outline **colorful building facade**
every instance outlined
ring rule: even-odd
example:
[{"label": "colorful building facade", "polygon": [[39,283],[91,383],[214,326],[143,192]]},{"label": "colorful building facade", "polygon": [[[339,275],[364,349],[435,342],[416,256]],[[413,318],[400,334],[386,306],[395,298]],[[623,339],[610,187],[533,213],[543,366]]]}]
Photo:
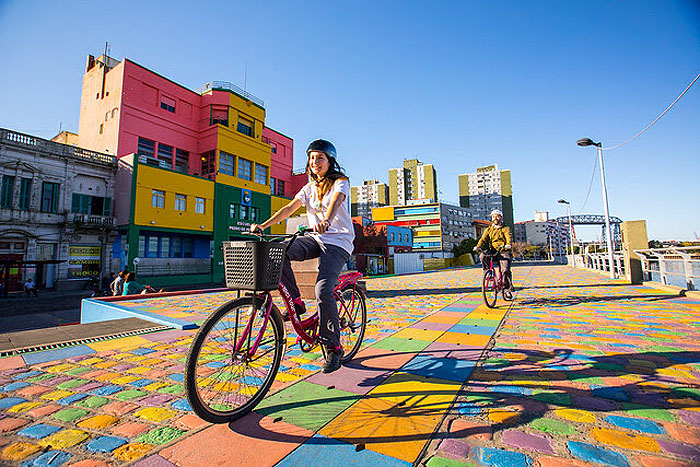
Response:
[{"label": "colorful building facade", "polygon": [[[228,82],[213,82],[194,92],[128,59],[120,61],[104,56],[95,59],[89,55],[83,81],[79,134],[80,146],[116,155],[120,160],[115,208],[120,236],[112,251],[121,258],[122,266],[135,269],[153,285],[218,282],[223,278],[221,241],[237,238],[253,223],[262,221],[291,198],[293,140],[285,135],[265,127],[265,110],[263,101]],[[284,225],[273,228],[273,232],[284,231]]]}]

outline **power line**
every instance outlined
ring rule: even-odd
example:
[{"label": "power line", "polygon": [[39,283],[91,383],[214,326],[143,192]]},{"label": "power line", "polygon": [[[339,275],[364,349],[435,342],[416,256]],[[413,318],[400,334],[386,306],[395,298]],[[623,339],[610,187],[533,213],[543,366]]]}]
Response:
[{"label": "power line", "polygon": [[595,175],[596,170],[597,166],[597,160],[598,160],[597,156],[595,157],[594,158],[594,167],[593,167],[591,179],[589,185],[585,199],[583,203],[579,212],[579,214],[583,213],[583,211],[585,207],[590,194]]},{"label": "power line", "polygon": [[693,85],[700,77],[700,72],[694,79],[680,95],[654,120],[646,127],[637,134],[628,140],[622,143],[612,147],[608,148],[603,148],[608,151],[615,149],[627,144],[643,134],[647,130],[652,126],[670,110],[682,97]]}]

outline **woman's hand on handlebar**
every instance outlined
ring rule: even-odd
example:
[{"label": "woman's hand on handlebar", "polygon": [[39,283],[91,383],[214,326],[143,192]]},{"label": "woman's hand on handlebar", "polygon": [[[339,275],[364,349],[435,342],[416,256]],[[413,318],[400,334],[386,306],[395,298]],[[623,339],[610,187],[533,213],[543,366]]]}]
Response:
[{"label": "woman's hand on handlebar", "polygon": [[253,234],[263,234],[263,230],[261,226],[259,224],[255,224],[255,223],[250,225],[250,232]]},{"label": "woman's hand on handlebar", "polygon": [[318,233],[322,234],[326,232],[331,224],[326,220],[324,220],[319,223],[315,225],[314,224],[313,230]]}]

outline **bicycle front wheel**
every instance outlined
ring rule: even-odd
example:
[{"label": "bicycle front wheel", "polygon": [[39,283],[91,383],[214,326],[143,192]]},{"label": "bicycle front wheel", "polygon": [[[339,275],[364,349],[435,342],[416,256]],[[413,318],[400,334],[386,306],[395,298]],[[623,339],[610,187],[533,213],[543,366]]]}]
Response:
[{"label": "bicycle front wheel", "polygon": [[366,328],[367,320],[367,314],[365,297],[361,291],[354,287],[348,286],[340,291],[340,300],[337,301],[339,315],[340,331],[340,342],[345,352],[341,362],[345,363],[351,360],[357,353],[360,349]]},{"label": "bicycle front wheel", "polygon": [[[244,297],[224,304],[207,318],[193,339],[187,359],[185,373],[185,384],[188,401],[194,412],[204,420],[214,423],[226,423],[241,417],[251,411],[262,399],[270,388],[276,376],[285,348],[285,338],[282,320],[278,310],[273,306],[268,321],[262,308],[263,300],[251,297]],[[252,352],[257,340],[258,348]],[[236,351],[236,343],[241,344]]]},{"label": "bicycle front wheel", "polygon": [[484,301],[488,308],[495,308],[496,303],[497,299],[498,293],[495,276],[493,270],[485,270],[482,280],[482,292]]}]

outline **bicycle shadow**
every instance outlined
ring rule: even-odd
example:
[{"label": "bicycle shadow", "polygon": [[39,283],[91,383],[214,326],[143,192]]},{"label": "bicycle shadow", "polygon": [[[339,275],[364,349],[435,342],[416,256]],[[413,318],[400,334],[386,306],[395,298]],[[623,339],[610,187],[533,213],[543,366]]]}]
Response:
[{"label": "bicycle shadow", "polygon": [[[700,423],[700,386],[691,381],[696,377],[690,375],[677,386],[679,378],[664,370],[676,364],[700,363],[700,351],[664,351],[633,352],[599,356],[581,356],[566,348],[551,352],[520,350],[508,353],[522,354],[522,358],[485,364],[475,369],[470,376],[454,359],[444,358],[444,351],[427,352],[438,357],[431,369],[444,374],[462,372],[465,376],[462,382],[452,381],[407,373],[372,363],[396,352],[359,357],[347,368],[369,374],[357,385],[371,389],[363,394],[345,392],[303,400],[276,402],[231,424],[230,429],[240,434],[291,443],[335,444],[340,441],[357,446],[357,450],[379,444],[452,439],[462,440],[476,435],[489,435],[505,429],[526,425],[557,409],[574,409],[605,414],[626,409],[634,417],[635,411],[656,421],[668,420],[667,409],[683,410],[681,415],[691,425]],[[316,420],[319,429],[309,425],[304,428],[334,439],[277,433],[269,419],[295,424],[295,411],[307,413],[305,420]],[[469,423],[435,433],[444,418],[465,420]],[[491,422],[470,418],[479,415],[485,415]],[[387,425],[398,430],[392,434],[387,434]]]},{"label": "bicycle shadow", "polygon": [[581,304],[599,302],[604,303],[609,302],[641,300],[652,302],[666,300],[677,299],[678,295],[658,294],[640,294],[636,295],[591,296],[587,297],[578,295],[564,296],[557,296],[550,298],[541,298],[521,299],[517,300],[516,306],[520,307],[535,308],[549,308],[566,307]]},{"label": "bicycle shadow", "polygon": [[408,296],[435,295],[460,294],[477,292],[481,290],[479,287],[459,287],[455,288],[428,288],[412,289],[390,290],[367,290],[367,298],[386,298]]}]

